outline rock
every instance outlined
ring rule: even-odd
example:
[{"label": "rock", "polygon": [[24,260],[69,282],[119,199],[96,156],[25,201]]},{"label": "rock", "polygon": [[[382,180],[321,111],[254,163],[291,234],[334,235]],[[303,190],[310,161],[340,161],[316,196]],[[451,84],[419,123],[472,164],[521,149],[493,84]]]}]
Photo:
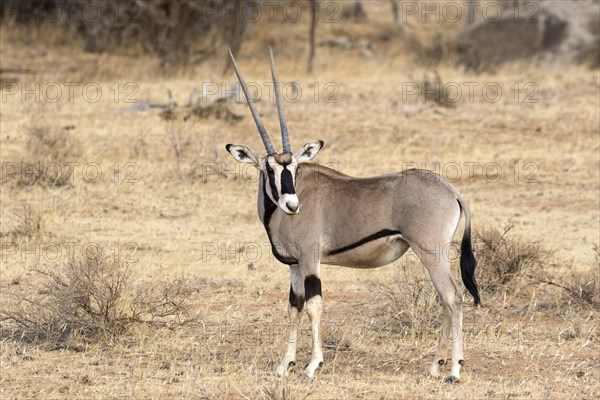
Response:
[{"label": "rock", "polygon": [[594,57],[599,54],[600,42],[600,4],[589,2],[578,2],[567,0],[547,0],[540,3],[535,13],[509,13],[496,21],[484,20],[471,24],[458,35],[456,42],[457,48],[463,57],[462,62],[468,67],[479,71],[489,69],[508,61],[530,58],[536,56],[543,60],[566,62],[585,62],[600,63]]}]

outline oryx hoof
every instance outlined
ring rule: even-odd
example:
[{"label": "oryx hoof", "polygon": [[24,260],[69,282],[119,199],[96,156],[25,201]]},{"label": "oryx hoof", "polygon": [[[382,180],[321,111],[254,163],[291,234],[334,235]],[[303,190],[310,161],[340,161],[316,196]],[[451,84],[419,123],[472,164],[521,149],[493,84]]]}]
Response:
[{"label": "oryx hoof", "polygon": [[294,365],[295,363],[292,361],[287,365],[283,363],[277,366],[276,372],[277,376],[282,377],[283,377],[287,376],[288,372],[288,368]]},{"label": "oryx hoof", "polygon": [[316,362],[312,362],[307,365],[304,371],[304,376],[310,380],[314,379],[314,374],[317,368],[322,367],[323,365],[323,361],[320,361]]},{"label": "oryx hoof", "polygon": [[439,377],[440,375],[440,368],[445,365],[446,365],[446,360],[442,359],[438,359],[440,360],[434,360],[431,365],[430,368],[429,372],[432,377]]},{"label": "oryx hoof", "polygon": [[[276,374],[280,377],[287,376],[288,372],[290,368],[295,366],[296,362],[295,361],[295,357],[290,360],[286,356],[278,366],[276,370]],[[288,360],[290,361],[286,361],[286,357]]]},{"label": "oryx hoof", "polygon": [[279,365],[276,370],[276,375],[279,377],[283,377],[287,375],[287,368],[284,367],[286,366],[280,365]]},{"label": "oryx hoof", "polygon": [[458,383],[460,382],[460,378],[452,375],[448,375],[444,380],[445,383]]},{"label": "oryx hoof", "polygon": [[312,369],[312,370],[307,367],[304,371],[304,378],[308,379],[309,380],[313,380],[314,378],[314,369]]}]

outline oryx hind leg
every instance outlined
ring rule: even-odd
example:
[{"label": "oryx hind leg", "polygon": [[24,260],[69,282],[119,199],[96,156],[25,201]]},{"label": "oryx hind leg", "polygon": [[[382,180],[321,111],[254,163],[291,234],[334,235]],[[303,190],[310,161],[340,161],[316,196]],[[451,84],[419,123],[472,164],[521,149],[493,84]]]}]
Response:
[{"label": "oryx hind leg", "polygon": [[[447,254],[442,254],[439,250],[431,251],[423,245],[410,244],[426,268],[439,295],[442,304],[444,319],[435,356],[430,368],[431,376],[439,376],[441,365],[445,364],[448,349],[451,345],[452,374],[444,379],[448,382],[457,382],[460,378],[460,368],[464,364],[462,331],[463,325],[462,298],[460,290],[451,272],[450,265]],[[451,241],[438,241],[444,245],[434,247],[438,250]]]},{"label": "oryx hind leg", "polygon": [[430,367],[430,375],[434,377],[439,377],[440,373],[441,366],[445,365],[448,354],[449,346],[450,341],[449,340],[448,329],[447,328],[451,326],[451,321],[450,314],[444,305],[443,314],[443,322],[442,329],[439,335],[438,339],[438,343],[434,359]]},{"label": "oryx hind leg", "polygon": [[305,304],[305,299],[304,278],[300,269],[296,263],[290,266],[290,291],[288,308],[289,322],[289,335],[287,348],[282,361],[278,366],[276,372],[278,376],[283,376],[287,375],[289,368],[295,365],[296,359],[296,352],[298,337],[298,332],[300,325]]}]

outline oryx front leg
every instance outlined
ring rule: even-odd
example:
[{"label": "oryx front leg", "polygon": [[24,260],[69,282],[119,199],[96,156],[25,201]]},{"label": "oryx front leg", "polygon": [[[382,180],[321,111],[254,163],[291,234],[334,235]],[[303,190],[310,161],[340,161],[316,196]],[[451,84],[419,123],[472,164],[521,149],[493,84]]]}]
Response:
[{"label": "oryx front leg", "polygon": [[305,375],[310,379],[313,379],[315,370],[323,365],[323,356],[321,346],[320,333],[319,329],[322,310],[322,296],[321,283],[318,272],[317,270],[315,274],[306,275],[304,283],[306,299],[306,311],[309,317],[311,325],[312,341],[312,348],[311,361],[305,369]]},{"label": "oryx front leg", "polygon": [[305,301],[304,279],[300,269],[297,264],[290,265],[290,278],[291,282],[288,308],[289,322],[289,333],[287,349],[282,361],[278,366],[276,371],[278,376],[286,376],[289,368],[295,365],[296,359],[296,352],[298,337],[298,333]]}]

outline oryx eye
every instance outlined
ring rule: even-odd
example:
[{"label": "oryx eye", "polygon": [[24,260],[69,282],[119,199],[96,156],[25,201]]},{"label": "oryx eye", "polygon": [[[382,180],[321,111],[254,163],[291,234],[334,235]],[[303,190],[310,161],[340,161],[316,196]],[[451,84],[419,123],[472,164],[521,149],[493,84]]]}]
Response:
[{"label": "oryx eye", "polygon": [[267,162],[266,167],[268,173],[273,173],[273,170],[269,163],[268,164]]}]

